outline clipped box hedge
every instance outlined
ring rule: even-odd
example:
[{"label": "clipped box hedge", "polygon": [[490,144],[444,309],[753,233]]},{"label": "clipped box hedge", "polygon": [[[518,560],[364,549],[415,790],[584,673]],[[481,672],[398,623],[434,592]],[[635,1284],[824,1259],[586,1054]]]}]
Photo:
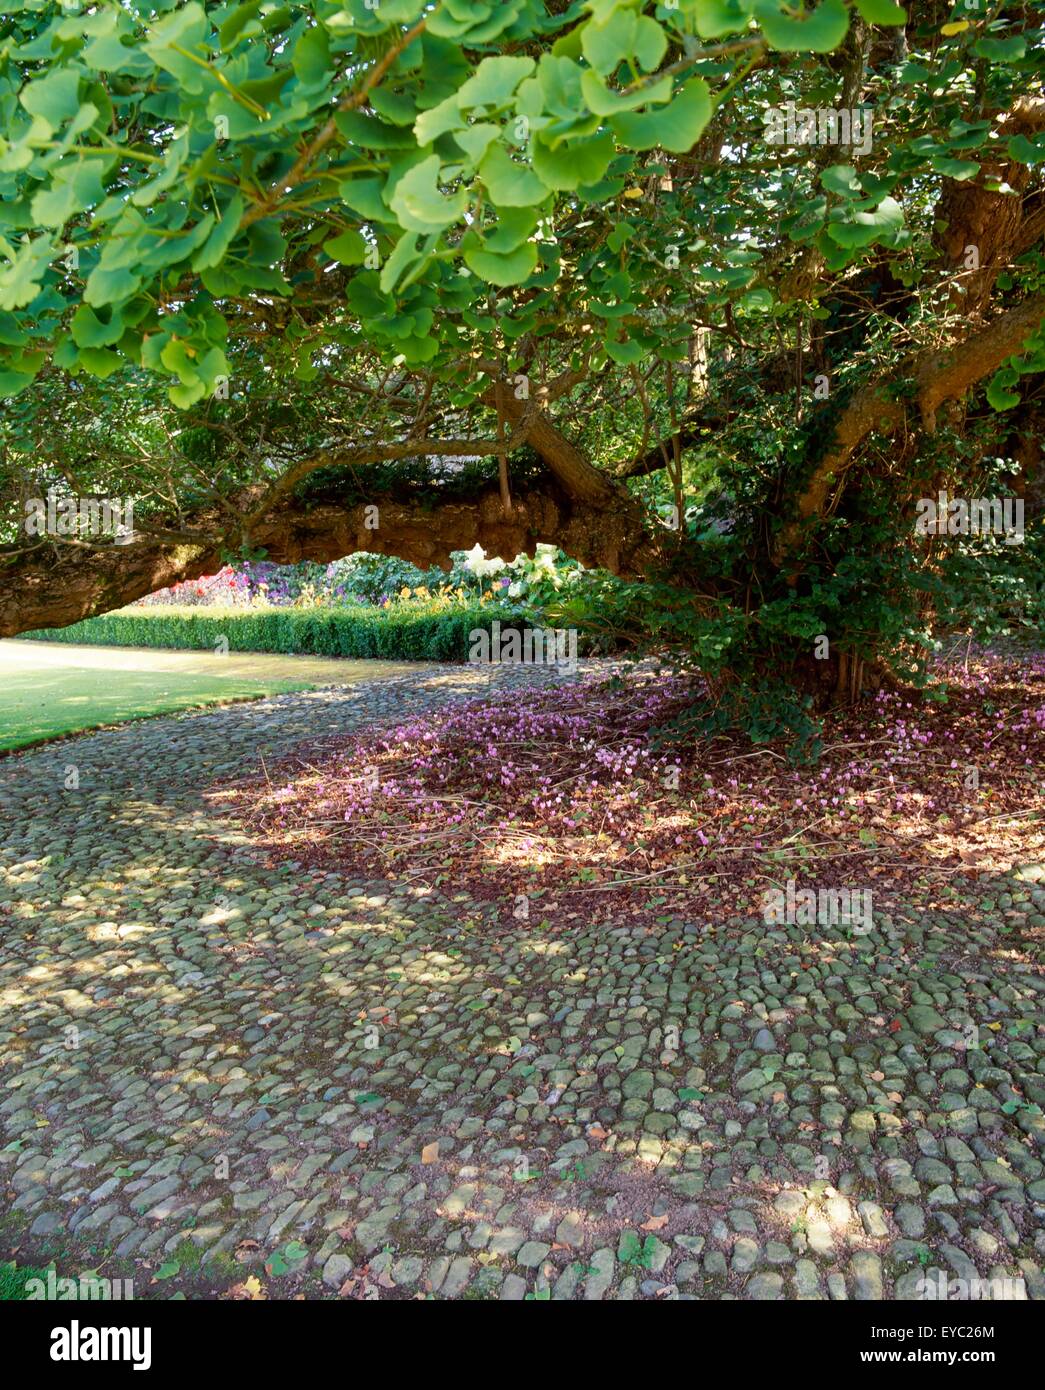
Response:
[{"label": "clipped box hedge", "polygon": [[405,606],[388,608],[226,609],[163,606],[115,611],[62,628],[22,633],[23,638],[81,644],[210,651],[225,637],[230,650],[423,661],[462,662],[468,659],[470,632],[499,620],[504,627],[525,627],[528,621],[515,612],[491,605],[416,611]]}]

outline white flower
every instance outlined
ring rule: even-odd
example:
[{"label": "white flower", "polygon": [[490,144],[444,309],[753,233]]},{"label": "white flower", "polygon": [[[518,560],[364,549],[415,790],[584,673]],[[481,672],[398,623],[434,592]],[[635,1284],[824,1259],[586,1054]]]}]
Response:
[{"label": "white flower", "polygon": [[477,543],[470,551],[466,552],[465,565],[468,570],[480,578],[498,573],[506,567],[504,561],[499,558],[487,559],[485,550]]}]

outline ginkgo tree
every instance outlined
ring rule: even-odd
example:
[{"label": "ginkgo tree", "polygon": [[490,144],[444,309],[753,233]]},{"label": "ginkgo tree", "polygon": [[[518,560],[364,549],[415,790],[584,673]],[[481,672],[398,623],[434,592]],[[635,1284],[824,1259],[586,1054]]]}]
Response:
[{"label": "ginkgo tree", "polygon": [[[948,477],[969,486],[984,457],[1024,450],[1042,367],[1045,105],[1040,14],[1033,4],[802,0],[315,0],[308,4],[40,0],[10,7],[0,24],[0,493],[0,635],[77,620],[246,552],[286,561],[377,549],[429,564],[476,543],[506,555],[552,540],[586,563],[676,591],[675,604],[723,627],[726,655],[757,628],[803,645],[835,618],[836,649],[858,661],[908,631],[899,620],[840,621],[855,545],[888,557],[908,531],[910,497]],[[27,536],[23,507],[49,489],[136,499],[134,538]],[[729,554],[685,508],[695,472],[731,497]]]}]

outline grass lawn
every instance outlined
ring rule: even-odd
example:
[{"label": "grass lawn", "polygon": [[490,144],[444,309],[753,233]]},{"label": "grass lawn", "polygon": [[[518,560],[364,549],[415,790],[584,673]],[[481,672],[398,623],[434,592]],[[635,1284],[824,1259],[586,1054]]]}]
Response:
[{"label": "grass lawn", "polygon": [[35,1278],[46,1279],[46,1271],[26,1266],[19,1266],[13,1262],[0,1264],[0,1301],[27,1300],[26,1286],[27,1280]]},{"label": "grass lawn", "polygon": [[0,752],[15,749],[47,739],[116,722],[211,704],[307,688],[308,683],[280,680],[270,681],[248,680],[205,675],[158,672],[109,672],[102,670],[59,669],[11,674],[5,670],[0,691]]},{"label": "grass lawn", "polygon": [[407,668],[389,663],[243,654],[221,657],[205,653],[67,646],[42,642],[0,641],[0,753],[49,739],[122,721],[204,706],[396,673]]}]

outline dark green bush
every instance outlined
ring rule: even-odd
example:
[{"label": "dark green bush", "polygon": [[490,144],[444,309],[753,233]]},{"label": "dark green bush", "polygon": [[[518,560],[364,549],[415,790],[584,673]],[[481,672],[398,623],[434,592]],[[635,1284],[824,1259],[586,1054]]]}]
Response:
[{"label": "dark green bush", "polygon": [[225,637],[230,650],[398,660],[462,662],[468,659],[469,633],[499,620],[503,631],[528,624],[517,612],[487,604],[473,607],[435,607],[419,610],[409,606],[367,609],[327,608],[299,609],[280,608],[243,610],[161,607],[116,611],[59,629],[23,633],[22,637],[71,643],[190,650],[212,650]]}]

